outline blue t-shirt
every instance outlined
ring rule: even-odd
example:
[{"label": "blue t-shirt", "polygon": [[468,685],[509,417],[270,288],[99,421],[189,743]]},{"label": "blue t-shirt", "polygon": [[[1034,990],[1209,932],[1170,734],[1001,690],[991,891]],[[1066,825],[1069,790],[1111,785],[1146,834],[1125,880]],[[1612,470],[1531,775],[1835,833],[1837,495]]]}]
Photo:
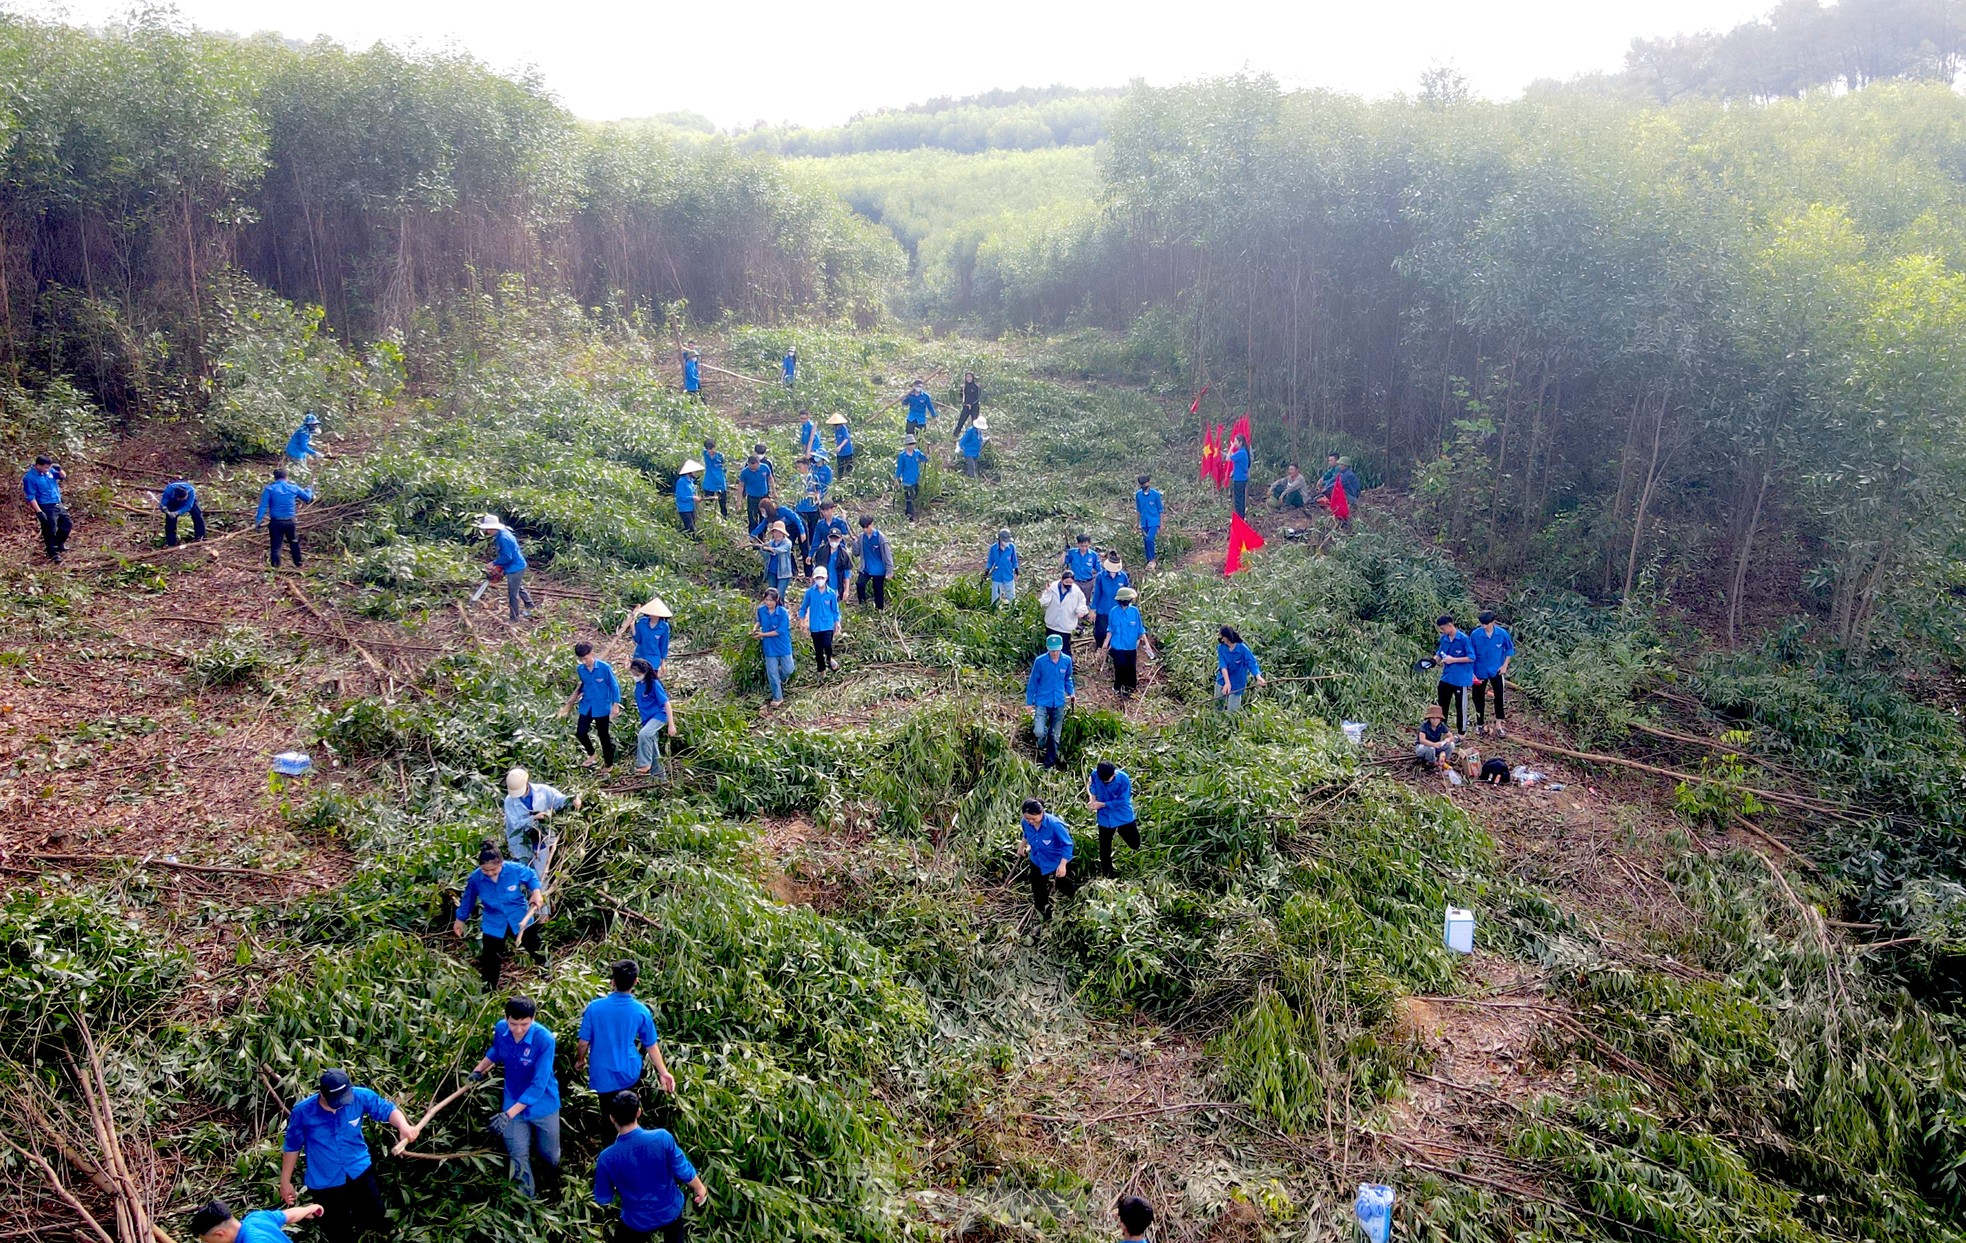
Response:
[{"label": "blue t-shirt", "polygon": [[579,710],[583,715],[598,717],[609,715],[621,699],[619,683],[611,666],[605,661],[596,659],[591,669],[581,662],[575,665],[580,684]]},{"label": "blue t-shirt", "polygon": [[1096,823],[1102,827],[1117,827],[1133,822],[1136,818],[1132,802],[1132,784],[1130,776],[1122,769],[1116,769],[1112,782],[1101,781],[1096,770],[1089,777],[1089,790],[1092,798],[1105,804],[1096,811]]},{"label": "blue t-shirt", "polygon": [[725,464],[726,458],[720,451],[706,451],[703,459],[705,468],[700,488],[705,492],[718,493],[725,491],[727,484]]},{"label": "blue t-shirt", "polygon": [[631,1087],[641,1076],[647,1051],[657,1046],[660,1037],[651,1010],[631,993],[616,991],[590,1002],[584,1009],[579,1028],[578,1039],[589,1044],[588,1086],[602,1095]]},{"label": "blue t-shirt", "polygon": [[696,506],[696,498],[697,488],[696,481],[686,472],[677,477],[674,496],[678,513],[694,512]]},{"label": "blue t-shirt", "polygon": [[633,627],[634,657],[648,662],[653,668],[660,669],[666,660],[671,644],[671,624],[668,618],[655,619],[646,614],[638,614]]},{"label": "blue t-shirt", "polygon": [[288,1237],[283,1230],[286,1220],[285,1212],[270,1210],[261,1210],[249,1213],[240,1220],[240,1229],[236,1237],[237,1243],[288,1243]]},{"label": "blue t-shirt", "polygon": [[1148,488],[1136,491],[1135,496],[1136,511],[1143,529],[1157,530],[1161,526],[1164,507],[1164,496],[1158,489]]},{"label": "blue t-shirt", "polygon": [[747,465],[739,471],[739,480],[746,497],[759,497],[768,494],[771,477],[771,471],[761,463],[756,466]]},{"label": "blue t-shirt", "polygon": [[1048,652],[1036,658],[1027,682],[1027,706],[1055,708],[1064,706],[1067,698],[1075,694],[1073,678],[1073,658],[1063,654],[1054,662]]},{"label": "blue t-shirt", "polygon": [[1100,560],[1097,551],[1091,548],[1081,549],[1074,547],[1067,550],[1064,555],[1064,561],[1073,578],[1082,584],[1092,581],[1100,571]]},{"label": "blue t-shirt", "polygon": [[806,620],[809,627],[812,631],[827,632],[836,629],[840,616],[840,600],[838,594],[830,586],[822,587],[808,587],[802,595],[799,608],[800,616]]},{"label": "blue t-shirt", "polygon": [[1261,669],[1252,651],[1243,642],[1232,646],[1218,642],[1218,668],[1227,672],[1229,694],[1239,694],[1244,692],[1250,677],[1261,675]]},{"label": "blue t-shirt", "polygon": [[62,502],[60,484],[63,474],[56,468],[44,473],[37,469],[30,468],[23,476],[23,492],[28,499],[42,506],[59,506]]},{"label": "blue t-shirt", "polygon": [[792,655],[792,647],[790,615],[782,603],[775,607],[759,607],[756,614],[758,627],[763,633],[761,640],[762,654],[767,657],[784,657]]},{"label": "blue t-shirt", "polygon": [[652,722],[667,722],[669,715],[669,697],[660,679],[651,680],[637,678],[633,684],[641,724],[645,726]]},{"label": "blue t-shirt", "polygon": [[[1458,662],[1440,664],[1440,683],[1456,687],[1468,687],[1472,685],[1476,677],[1473,663]],[[1474,657],[1474,651],[1467,634],[1457,629],[1453,635],[1440,637],[1436,657]]]},{"label": "blue t-shirt", "polygon": [[1144,634],[1143,616],[1137,606],[1129,602],[1116,604],[1109,615],[1107,637],[1109,646],[1115,651],[1136,651]]},{"label": "blue t-shirt", "polygon": [[1476,680],[1486,680],[1500,674],[1504,663],[1516,652],[1510,632],[1497,624],[1491,637],[1481,625],[1466,633],[1475,659],[1473,675]]},{"label": "blue t-shirt", "polygon": [[515,534],[509,530],[499,530],[495,536],[495,553],[494,564],[507,574],[522,573],[528,566],[528,562],[522,552]]},{"label": "blue t-shirt", "polygon": [[1009,583],[1014,581],[1019,567],[1017,550],[1014,542],[1008,544],[1000,543],[991,543],[987,556],[987,565],[990,581],[997,583]]},{"label": "blue t-shirt", "polygon": [[594,1174],[594,1203],[603,1207],[619,1199],[622,1225],[630,1230],[643,1232],[656,1231],[676,1220],[684,1210],[682,1187],[697,1178],[697,1172],[666,1129],[649,1130],[638,1127],[616,1138],[597,1158]]},{"label": "blue t-shirt", "polygon": [[522,1119],[546,1117],[557,1112],[561,1104],[554,1067],[556,1041],[552,1032],[536,1020],[530,1025],[523,1040],[513,1039],[508,1020],[500,1019],[496,1024],[492,1042],[484,1057],[503,1068],[503,1108],[509,1110],[515,1105],[523,1105]]},{"label": "blue t-shirt", "polygon": [[287,1120],[283,1146],[285,1152],[305,1154],[304,1185],[313,1190],[336,1187],[359,1176],[371,1166],[371,1157],[361,1125],[366,1117],[385,1123],[397,1107],[370,1089],[355,1086],[352,1103],[331,1111],[323,1105],[317,1092],[295,1105]]},{"label": "blue t-shirt", "polygon": [[483,907],[481,926],[484,935],[498,940],[517,930],[526,917],[530,894],[541,887],[537,875],[530,867],[507,859],[501,865],[498,877],[495,881],[480,868],[474,868],[464,886],[456,918],[467,924],[479,907]]},{"label": "blue t-shirt", "polygon": [[1049,874],[1055,872],[1058,866],[1073,857],[1074,844],[1066,825],[1061,819],[1050,813],[1044,813],[1036,829],[1020,816],[1020,826],[1025,840],[1029,845],[1029,859],[1040,871]]},{"label": "blue t-shirt", "polygon": [[917,449],[909,448],[900,452],[897,456],[895,475],[905,487],[913,487],[919,484],[923,465],[926,461],[926,456]]}]

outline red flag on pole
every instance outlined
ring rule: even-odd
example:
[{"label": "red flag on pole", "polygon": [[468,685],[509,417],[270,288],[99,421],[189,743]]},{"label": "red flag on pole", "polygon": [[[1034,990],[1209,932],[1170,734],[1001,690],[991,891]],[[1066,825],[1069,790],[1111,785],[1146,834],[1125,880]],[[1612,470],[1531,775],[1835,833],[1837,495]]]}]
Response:
[{"label": "red flag on pole", "polygon": [[1238,419],[1231,432],[1232,437],[1239,437],[1248,445],[1253,440],[1249,416],[1247,412]]},{"label": "red flag on pole", "polygon": [[1348,499],[1345,492],[1342,480],[1334,480],[1332,488],[1328,496],[1319,499],[1339,521],[1348,521],[1350,516]]},{"label": "red flag on pole", "polygon": [[1215,474],[1215,459],[1219,451],[1217,446],[1213,429],[1204,426],[1204,442],[1200,459],[1199,477],[1204,480],[1211,480]]},{"label": "red flag on pole", "polygon": [[1214,483],[1219,490],[1228,486],[1233,469],[1229,454],[1229,441],[1226,427],[1218,423],[1215,428],[1215,437],[1218,448],[1214,464]]},{"label": "red flag on pole", "polygon": [[1238,514],[1232,514],[1227,554],[1224,565],[1224,576],[1236,574],[1242,567],[1242,560],[1244,552],[1259,550],[1265,546],[1264,538]]},{"label": "red flag on pole", "polygon": [[1211,385],[1204,385],[1203,389],[1199,392],[1192,405],[1190,410],[1191,416],[1198,414],[1201,403]]}]

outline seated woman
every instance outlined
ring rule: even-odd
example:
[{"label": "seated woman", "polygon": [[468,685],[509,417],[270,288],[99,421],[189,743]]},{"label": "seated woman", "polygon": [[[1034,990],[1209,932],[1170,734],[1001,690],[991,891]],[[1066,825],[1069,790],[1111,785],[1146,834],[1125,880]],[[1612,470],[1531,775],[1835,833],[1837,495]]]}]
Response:
[{"label": "seated woman", "polygon": [[1415,756],[1420,763],[1431,768],[1444,769],[1450,766],[1455,748],[1455,742],[1445,722],[1443,710],[1437,705],[1430,705],[1416,735]]}]

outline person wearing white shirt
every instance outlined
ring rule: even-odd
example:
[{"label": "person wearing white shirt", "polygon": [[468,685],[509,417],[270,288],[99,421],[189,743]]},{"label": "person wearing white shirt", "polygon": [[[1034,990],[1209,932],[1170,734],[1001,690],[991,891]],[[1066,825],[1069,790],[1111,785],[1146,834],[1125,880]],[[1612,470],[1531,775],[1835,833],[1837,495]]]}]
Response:
[{"label": "person wearing white shirt", "polygon": [[1069,570],[1062,573],[1057,581],[1047,586],[1039,597],[1048,634],[1061,637],[1066,656],[1071,655],[1073,635],[1078,628],[1081,620],[1091,611],[1084,593]]}]

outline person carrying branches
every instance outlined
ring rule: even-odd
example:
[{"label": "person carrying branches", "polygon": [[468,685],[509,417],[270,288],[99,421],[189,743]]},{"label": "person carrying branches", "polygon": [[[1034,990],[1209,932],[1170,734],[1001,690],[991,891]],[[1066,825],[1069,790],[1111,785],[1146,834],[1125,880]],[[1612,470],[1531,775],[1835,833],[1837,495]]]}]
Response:
[{"label": "person carrying branches", "polygon": [[325,1237],[332,1243],[352,1241],[359,1233],[385,1230],[384,1207],[361,1124],[365,1120],[384,1122],[397,1132],[400,1147],[414,1141],[420,1132],[396,1105],[371,1090],[354,1086],[346,1070],[328,1069],[319,1076],[317,1093],[298,1102],[287,1117],[278,1190],[283,1204],[291,1210],[298,1202],[292,1178],[303,1154],[306,1160],[303,1183],[322,1209],[319,1215]]},{"label": "person carrying branches", "polygon": [[648,662],[661,677],[671,648],[672,634],[671,620],[674,614],[659,596],[653,597],[624,619],[616,634],[618,638],[633,631],[633,657]]},{"label": "person carrying branches", "polygon": [[652,774],[658,779],[667,779],[661,758],[660,738],[665,731],[672,739],[678,734],[669,695],[659,679],[655,667],[637,656],[629,664],[640,721],[637,733],[635,774],[642,777]]},{"label": "person carrying branches", "polygon": [[544,910],[544,897],[539,876],[529,866],[505,860],[495,844],[486,840],[479,849],[478,866],[466,880],[452,927],[455,938],[463,939],[469,922],[482,907],[480,926],[482,941],[477,967],[487,993],[497,989],[504,961],[510,952],[509,939],[515,937],[541,968],[548,961],[539,930]]},{"label": "person carrying branches", "polygon": [[543,835],[546,821],[570,803],[575,810],[581,809],[582,797],[577,794],[571,799],[555,787],[530,782],[528,769],[514,766],[505,776],[506,795],[502,807],[504,827],[509,857],[521,863],[530,863]]},{"label": "person carrying branches", "polygon": [[725,455],[717,449],[717,442],[713,439],[705,439],[703,443],[703,477],[700,483],[700,492],[704,498],[715,497],[721,517],[728,519],[728,486]]},{"label": "person carrying branches", "polygon": [[[496,1023],[490,1046],[469,1075],[471,1082],[482,1082],[493,1066],[503,1067],[502,1109],[491,1118],[491,1128],[506,1145],[509,1172],[527,1199],[537,1199],[543,1189],[550,1197],[559,1180],[561,1149],[560,1113],[561,1103],[554,1065],[556,1036],[536,1019],[537,1005],[525,996],[513,996],[504,1004],[505,1017]],[[536,1170],[534,1156],[542,1168]]]}]

